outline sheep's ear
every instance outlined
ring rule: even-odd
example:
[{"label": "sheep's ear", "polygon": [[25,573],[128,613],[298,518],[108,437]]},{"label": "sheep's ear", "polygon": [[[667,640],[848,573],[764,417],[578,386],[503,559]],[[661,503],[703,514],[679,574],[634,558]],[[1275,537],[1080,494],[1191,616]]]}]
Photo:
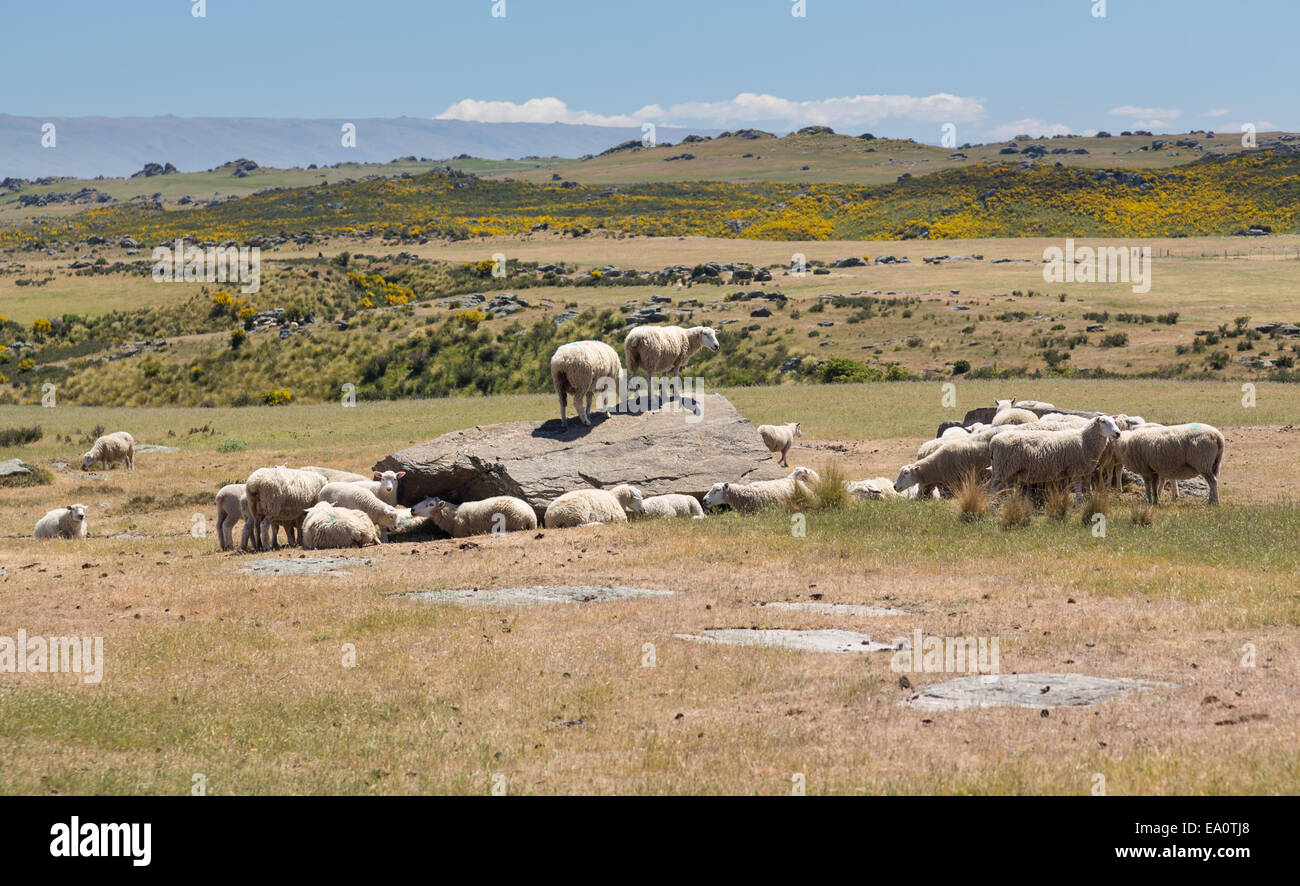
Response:
[{"label": "sheep's ear", "polygon": [[378,471],[374,471],[373,474],[373,478],[377,480],[382,478],[382,473]]},{"label": "sheep's ear", "polygon": [[396,475],[398,479],[404,478],[407,472],[403,471],[399,471]]}]

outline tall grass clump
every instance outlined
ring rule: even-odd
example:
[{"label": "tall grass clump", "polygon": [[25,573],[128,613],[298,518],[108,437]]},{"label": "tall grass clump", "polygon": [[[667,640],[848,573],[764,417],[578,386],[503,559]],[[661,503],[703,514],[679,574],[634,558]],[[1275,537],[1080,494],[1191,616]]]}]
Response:
[{"label": "tall grass clump", "polygon": [[1034,503],[1020,488],[1006,494],[1002,501],[1000,511],[1001,526],[1005,529],[1029,526],[1034,512]]},{"label": "tall grass clump", "polygon": [[1105,487],[1098,485],[1093,485],[1085,497],[1081,517],[1081,524],[1086,527],[1092,525],[1094,514],[1101,514],[1108,517],[1112,506],[1110,491]]},{"label": "tall grass clump", "polygon": [[842,510],[854,500],[846,487],[847,479],[844,471],[838,462],[831,462],[818,469],[818,479],[811,484],[812,506],[824,510]]},{"label": "tall grass clump", "polygon": [[1054,520],[1063,521],[1068,517],[1071,503],[1069,490],[1065,485],[1057,483],[1050,486],[1044,492],[1044,508],[1048,517]]},{"label": "tall grass clump", "polygon": [[989,506],[989,494],[985,482],[974,472],[966,472],[954,490],[954,499],[960,519],[967,522],[975,521],[983,518],[987,514]]}]

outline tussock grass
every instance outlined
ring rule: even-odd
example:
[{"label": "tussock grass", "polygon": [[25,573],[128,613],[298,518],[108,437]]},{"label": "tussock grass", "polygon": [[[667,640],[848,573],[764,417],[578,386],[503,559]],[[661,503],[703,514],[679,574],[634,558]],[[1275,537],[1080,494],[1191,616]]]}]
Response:
[{"label": "tussock grass", "polygon": [[1063,484],[1053,484],[1044,492],[1044,510],[1048,517],[1053,520],[1062,521],[1068,518],[1071,505],[1071,498],[1069,490]]},{"label": "tussock grass", "polygon": [[1112,496],[1109,489],[1100,485],[1093,485],[1085,496],[1080,520],[1083,525],[1092,526],[1094,515],[1100,514],[1108,518],[1112,505]]},{"label": "tussock grass", "polygon": [[1151,526],[1154,520],[1154,507],[1144,502],[1134,502],[1130,509],[1130,522],[1136,526]]},{"label": "tussock grass", "polygon": [[973,472],[967,472],[962,478],[954,492],[954,499],[960,519],[966,522],[972,522],[983,518],[988,514],[990,497],[986,483]]},{"label": "tussock grass", "polygon": [[813,499],[810,507],[821,510],[841,510],[854,504],[854,498],[848,491],[845,485],[849,480],[840,462],[832,461],[817,468],[818,480],[811,484]]},{"label": "tussock grass", "polygon": [[1003,495],[999,511],[1001,524],[1004,529],[1008,529],[1025,527],[1030,525],[1034,512],[1034,505],[1032,501],[1023,491],[1017,489]]}]

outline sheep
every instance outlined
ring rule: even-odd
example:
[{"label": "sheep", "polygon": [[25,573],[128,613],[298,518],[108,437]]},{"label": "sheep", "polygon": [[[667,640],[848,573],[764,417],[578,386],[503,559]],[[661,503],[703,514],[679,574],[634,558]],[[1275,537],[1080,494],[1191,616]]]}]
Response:
[{"label": "sheep", "polygon": [[1146,425],[1121,433],[1115,447],[1124,466],[1143,477],[1147,500],[1154,505],[1158,504],[1160,481],[1167,480],[1175,481],[1201,475],[1209,487],[1209,504],[1218,505],[1218,478],[1225,446],[1225,438],[1217,428],[1200,422],[1166,427]]},{"label": "sheep", "polygon": [[307,550],[333,548],[358,547],[379,544],[376,528],[370,517],[362,511],[332,505],[327,502],[318,502],[305,510],[302,526],[302,547]]},{"label": "sheep", "polygon": [[671,379],[680,377],[681,371],[690,358],[703,347],[716,352],[719,348],[717,333],[709,326],[698,326],[687,329],[676,326],[659,327],[642,325],[633,328],[626,336],[624,346],[628,376],[636,376],[644,371],[648,383],[651,375],[660,375]]},{"label": "sheep", "polygon": [[330,468],[322,467],[308,466],[300,469],[319,473],[326,478],[327,482],[368,482],[368,478],[360,474]]},{"label": "sheep", "polygon": [[591,425],[589,415],[596,392],[603,387],[617,391],[622,382],[622,369],[618,353],[610,345],[598,341],[580,341],[559,346],[552,357],[550,365],[553,384],[560,403],[560,415],[563,428],[568,429],[566,411],[568,394],[573,396],[575,409],[581,422],[587,426]]},{"label": "sheep", "polygon": [[1000,409],[994,418],[991,424],[995,426],[1000,425],[1016,425],[1032,423],[1038,420],[1039,416],[1034,412],[1027,409],[1012,407]]},{"label": "sheep", "polygon": [[636,487],[624,484],[608,490],[600,489],[583,489],[567,492],[555,499],[546,509],[543,520],[546,528],[563,528],[603,523],[627,523],[627,512],[641,513],[644,507],[642,495]]},{"label": "sheep", "polygon": [[715,483],[704,496],[704,505],[711,508],[725,504],[738,511],[755,511],[766,507],[787,505],[798,492],[811,496],[806,484],[819,479],[815,471],[802,466],[796,468],[790,475],[782,479],[767,481],[757,481],[747,484]]},{"label": "sheep", "polygon": [[380,527],[382,540],[387,541],[387,531],[410,524],[412,512],[405,508],[399,508],[379,498],[368,486],[369,481],[352,482],[326,483],[317,494],[317,501],[366,513],[376,525]]},{"label": "sheep", "polygon": [[233,549],[233,527],[243,519],[244,523],[239,549],[248,551],[254,529],[254,523],[248,505],[246,491],[246,484],[227,484],[216,493],[217,517],[217,529],[221,551],[225,551]]},{"label": "sheep", "polygon": [[889,500],[902,499],[907,496],[894,490],[894,483],[885,477],[878,477],[873,479],[847,482],[845,486],[848,491],[856,497],[863,500]]},{"label": "sheep", "polygon": [[134,438],[128,432],[120,431],[98,437],[90,450],[83,454],[82,471],[87,470],[93,462],[100,461],[104,470],[119,462],[124,464],[128,470],[134,471]]},{"label": "sheep", "polygon": [[1013,398],[1007,399],[999,399],[995,400],[995,412],[1010,408],[1021,408],[1029,410],[1036,410],[1049,411],[1057,408],[1052,404],[1040,401],[1030,399],[1020,400]]},{"label": "sheep", "polygon": [[459,538],[473,535],[537,529],[537,518],[534,509],[524,500],[509,496],[498,496],[482,500],[463,503],[459,505],[436,498],[426,498],[412,508],[411,513],[416,516],[431,518],[437,526],[454,537]]},{"label": "sheep", "polygon": [[1111,416],[1098,415],[1081,428],[1054,430],[1032,430],[1010,429],[993,437],[989,443],[993,476],[992,489],[999,490],[1013,486],[1061,483],[1075,485],[1077,497],[1082,498],[1082,481],[1093,473],[1108,445],[1120,436],[1120,432]]},{"label": "sheep", "polygon": [[704,515],[702,507],[698,499],[693,496],[684,494],[666,494],[643,498],[643,514],[648,517],[689,517],[700,520]]},{"label": "sheep", "polygon": [[248,477],[245,493],[251,512],[258,522],[254,529],[255,545],[260,550],[277,547],[278,525],[287,525],[289,544],[293,544],[293,529],[301,536],[304,512],[317,503],[320,491],[326,484],[325,477],[315,472],[281,467],[257,469]]},{"label": "sheep", "polygon": [[944,440],[956,439],[968,436],[973,432],[964,427],[958,425],[947,428],[937,439]]},{"label": "sheep", "polygon": [[930,497],[933,491],[939,489],[954,490],[969,473],[982,479],[990,464],[990,441],[1000,435],[983,432],[963,439],[950,440],[927,456],[901,468],[893,487],[895,492],[902,493],[914,486],[919,486],[919,496]]},{"label": "sheep", "polygon": [[87,535],[86,504],[77,503],[49,511],[36,523],[33,535],[36,539],[62,538],[67,539],[85,539]]},{"label": "sheep", "polygon": [[768,450],[773,453],[774,460],[778,452],[780,454],[779,465],[788,467],[788,451],[792,445],[794,438],[802,436],[800,423],[793,422],[782,425],[762,425],[757,428],[759,434]]}]

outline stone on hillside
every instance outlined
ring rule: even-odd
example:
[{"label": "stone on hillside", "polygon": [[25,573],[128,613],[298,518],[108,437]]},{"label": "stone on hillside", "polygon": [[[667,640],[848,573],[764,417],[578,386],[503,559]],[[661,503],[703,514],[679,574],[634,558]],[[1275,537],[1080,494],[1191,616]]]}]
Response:
[{"label": "stone on hillside", "polygon": [[592,427],[582,426],[569,407],[570,425],[564,432],[557,417],[538,422],[510,422],[456,431],[381,459],[373,469],[407,472],[399,488],[400,504],[410,506],[431,495],[461,503],[504,494],[525,499],[541,516],[548,504],[565,491],[594,487],[609,488],[624,482],[634,484],[647,496],[680,492],[700,497],[717,481],[747,482],[784,477],[786,472],[776,466],[753,426],[720,394],[704,394],[681,405],[672,400],[663,408],[639,414],[630,411],[626,402],[616,412],[592,414]]},{"label": "stone on hillside", "polygon": [[962,677],[926,686],[920,692],[903,702],[907,706],[926,711],[946,711],[988,707],[1012,706],[1032,708],[1043,708],[1057,706],[1089,706],[1110,698],[1125,695],[1135,691],[1172,686],[1171,684],[1129,679],[1114,679],[1071,673],[1031,673],[1027,674],[998,674]]},{"label": "stone on hillside", "polygon": [[32,468],[20,459],[15,458],[7,460],[0,461],[0,477],[25,476],[35,473]]}]

